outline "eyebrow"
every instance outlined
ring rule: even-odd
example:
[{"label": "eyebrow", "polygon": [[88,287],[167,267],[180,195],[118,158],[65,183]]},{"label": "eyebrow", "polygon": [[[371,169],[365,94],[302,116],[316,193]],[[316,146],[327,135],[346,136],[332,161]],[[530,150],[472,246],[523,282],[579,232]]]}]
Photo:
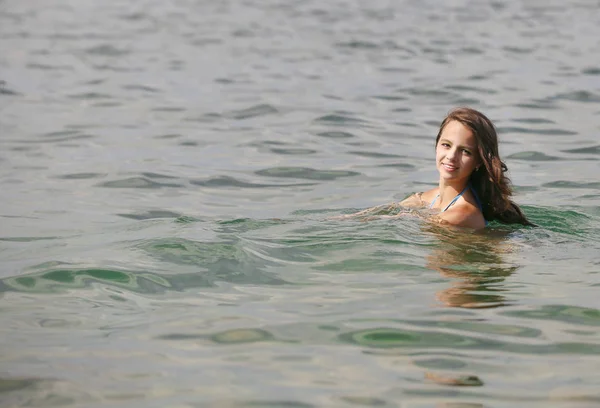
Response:
[{"label": "eyebrow", "polygon": [[[476,146],[464,145],[458,145],[461,147],[466,148],[471,150],[475,150],[476,148]],[[443,142],[447,142],[451,144],[454,144],[451,141],[445,138],[441,138],[439,141],[440,143]]]}]

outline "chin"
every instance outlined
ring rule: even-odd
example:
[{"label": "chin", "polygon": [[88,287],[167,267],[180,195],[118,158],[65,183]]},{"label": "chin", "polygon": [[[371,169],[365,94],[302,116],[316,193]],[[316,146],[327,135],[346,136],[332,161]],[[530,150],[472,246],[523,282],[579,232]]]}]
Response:
[{"label": "chin", "polygon": [[447,181],[451,181],[468,180],[469,177],[462,174],[454,174],[446,172],[440,172],[441,178]]}]

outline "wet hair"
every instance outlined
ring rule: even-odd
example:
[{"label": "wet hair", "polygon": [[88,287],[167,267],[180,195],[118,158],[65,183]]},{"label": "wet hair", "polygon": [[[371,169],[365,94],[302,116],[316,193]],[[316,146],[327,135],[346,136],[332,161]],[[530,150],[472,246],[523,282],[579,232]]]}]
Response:
[{"label": "wet hair", "polygon": [[477,148],[479,155],[480,163],[470,176],[470,182],[480,199],[484,218],[489,221],[496,220],[505,224],[521,224],[527,226],[533,226],[516,203],[511,200],[512,192],[511,181],[505,174],[508,170],[506,164],[502,162],[499,156],[497,132],[493,124],[485,115],[471,108],[461,107],[451,111],[442,122],[436,140],[437,145],[443,130],[447,124],[453,121],[458,121],[472,131],[477,141]]}]

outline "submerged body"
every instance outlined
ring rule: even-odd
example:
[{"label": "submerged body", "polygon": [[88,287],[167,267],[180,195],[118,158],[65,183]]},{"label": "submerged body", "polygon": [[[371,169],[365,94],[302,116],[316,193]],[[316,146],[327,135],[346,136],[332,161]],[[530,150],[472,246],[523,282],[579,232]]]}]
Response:
[{"label": "submerged body", "polygon": [[440,188],[436,188],[422,193],[418,193],[411,196],[399,203],[401,207],[415,208],[440,209],[439,213],[428,218],[432,221],[443,224],[475,229],[479,229],[484,228],[487,224],[482,212],[482,208],[478,198],[476,192],[467,186],[460,192],[445,206],[440,205],[441,200],[438,200]]}]

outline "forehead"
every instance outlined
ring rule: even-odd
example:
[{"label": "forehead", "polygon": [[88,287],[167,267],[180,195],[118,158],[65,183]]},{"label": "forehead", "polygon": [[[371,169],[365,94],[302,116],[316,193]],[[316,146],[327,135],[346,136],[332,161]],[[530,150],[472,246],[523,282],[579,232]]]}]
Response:
[{"label": "forehead", "polygon": [[471,129],[467,127],[461,123],[457,121],[451,121],[444,127],[440,136],[440,140],[443,139],[448,140],[456,144],[475,146],[477,145],[477,140]]}]

